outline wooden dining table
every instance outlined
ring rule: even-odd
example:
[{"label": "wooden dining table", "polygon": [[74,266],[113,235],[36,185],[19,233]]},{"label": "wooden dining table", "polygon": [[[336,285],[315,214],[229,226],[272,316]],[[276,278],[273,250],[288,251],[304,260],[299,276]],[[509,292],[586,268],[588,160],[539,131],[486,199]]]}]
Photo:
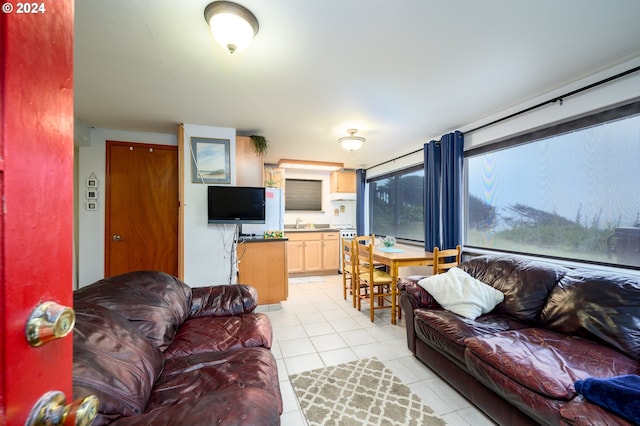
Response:
[{"label": "wooden dining table", "polygon": [[375,262],[383,264],[389,267],[389,273],[391,276],[393,285],[391,291],[392,295],[391,318],[391,323],[395,325],[397,321],[397,314],[398,310],[397,301],[397,285],[399,268],[413,266],[433,266],[433,252],[425,251],[423,248],[409,245],[399,244],[390,248],[386,248],[381,246],[376,246],[373,254]]}]

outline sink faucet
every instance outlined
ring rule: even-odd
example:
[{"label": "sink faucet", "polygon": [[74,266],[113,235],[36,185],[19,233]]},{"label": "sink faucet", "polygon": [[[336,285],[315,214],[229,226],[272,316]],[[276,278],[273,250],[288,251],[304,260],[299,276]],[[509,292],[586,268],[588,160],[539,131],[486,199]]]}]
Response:
[{"label": "sink faucet", "polygon": [[300,227],[300,225],[303,221],[303,219],[299,217],[297,218],[296,219],[296,229],[299,229]]}]

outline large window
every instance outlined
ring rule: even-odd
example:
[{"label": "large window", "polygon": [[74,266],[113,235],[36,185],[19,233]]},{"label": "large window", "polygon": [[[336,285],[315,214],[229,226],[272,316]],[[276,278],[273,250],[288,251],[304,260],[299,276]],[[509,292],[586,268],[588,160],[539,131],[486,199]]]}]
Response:
[{"label": "large window", "polygon": [[390,235],[400,239],[419,241],[424,241],[424,171],[422,166],[402,171],[397,173],[376,178],[369,181],[370,216],[371,232],[377,235]]},{"label": "large window", "polygon": [[484,149],[468,152],[465,161],[467,184],[465,245],[485,248],[601,263],[640,267],[640,117],[636,103],[636,108],[619,108],[617,114],[601,113],[549,130],[547,135],[528,141],[507,142],[491,150]]}]

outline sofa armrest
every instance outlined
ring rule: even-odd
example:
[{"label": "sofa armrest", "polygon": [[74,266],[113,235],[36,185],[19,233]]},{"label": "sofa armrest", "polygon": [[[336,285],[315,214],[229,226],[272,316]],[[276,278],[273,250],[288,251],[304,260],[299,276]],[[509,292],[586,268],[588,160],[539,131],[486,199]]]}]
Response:
[{"label": "sofa armrest", "polygon": [[422,287],[417,283],[422,277],[402,278],[398,283],[399,294],[405,294],[411,302],[413,309],[420,308],[430,308],[443,309],[430,294]]},{"label": "sofa armrest", "polygon": [[399,299],[399,303],[401,308],[404,313],[406,320],[406,331],[408,348],[416,355],[416,337],[414,319],[414,310],[420,308],[441,308],[440,306],[427,291],[418,284],[418,281],[424,277],[421,276],[413,276],[402,278],[397,284]]},{"label": "sofa armrest", "polygon": [[250,313],[256,308],[258,299],[257,294],[257,290],[252,286],[240,284],[234,285],[227,285],[200,287],[196,287],[192,289],[192,300],[190,310],[190,318],[195,318],[209,316],[227,316]]}]

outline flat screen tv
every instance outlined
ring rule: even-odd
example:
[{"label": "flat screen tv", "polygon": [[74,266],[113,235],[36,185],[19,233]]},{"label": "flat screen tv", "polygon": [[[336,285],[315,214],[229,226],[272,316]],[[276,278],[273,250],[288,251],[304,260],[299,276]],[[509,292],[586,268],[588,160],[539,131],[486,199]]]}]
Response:
[{"label": "flat screen tv", "polygon": [[219,186],[208,186],[208,224],[244,224],[251,223],[256,224],[265,223],[265,189],[261,187]]}]

